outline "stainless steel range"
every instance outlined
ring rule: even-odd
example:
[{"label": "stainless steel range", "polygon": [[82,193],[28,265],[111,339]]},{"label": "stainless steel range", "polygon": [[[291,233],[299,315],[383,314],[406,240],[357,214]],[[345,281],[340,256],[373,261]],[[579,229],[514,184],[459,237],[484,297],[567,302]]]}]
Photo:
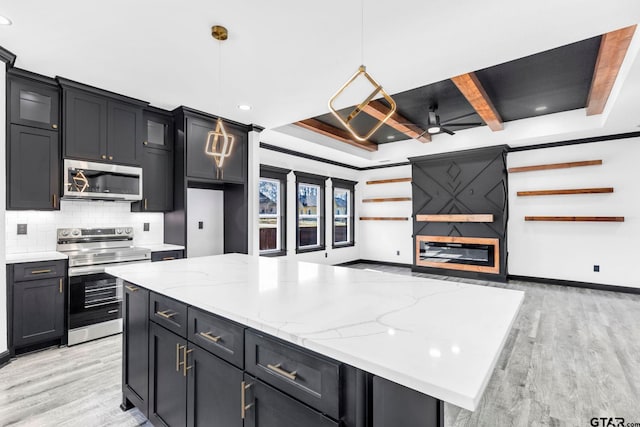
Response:
[{"label": "stainless steel range", "polygon": [[122,332],[121,306],[123,292],[115,277],[104,273],[105,267],[109,266],[150,262],[150,250],[132,246],[134,230],[130,227],[117,227],[113,228],[94,228],[90,229],[68,228],[57,229],[57,251],[67,254],[69,258],[69,293],[68,346]]}]

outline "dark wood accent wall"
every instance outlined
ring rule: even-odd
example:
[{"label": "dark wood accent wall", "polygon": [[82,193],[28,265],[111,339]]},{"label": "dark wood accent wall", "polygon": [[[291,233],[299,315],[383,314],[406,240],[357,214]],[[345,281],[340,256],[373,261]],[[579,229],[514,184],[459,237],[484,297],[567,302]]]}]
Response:
[{"label": "dark wood accent wall", "polygon": [[[413,270],[439,274],[507,281],[507,248],[506,241],[508,210],[506,155],[508,146],[499,146],[412,158],[412,183],[414,247],[418,235],[488,238],[498,239],[500,243],[499,266],[499,273],[493,274],[464,271],[457,271],[437,268],[418,266],[414,253]],[[418,221],[423,215],[478,215],[476,214],[493,215],[493,222],[466,222]]]}]

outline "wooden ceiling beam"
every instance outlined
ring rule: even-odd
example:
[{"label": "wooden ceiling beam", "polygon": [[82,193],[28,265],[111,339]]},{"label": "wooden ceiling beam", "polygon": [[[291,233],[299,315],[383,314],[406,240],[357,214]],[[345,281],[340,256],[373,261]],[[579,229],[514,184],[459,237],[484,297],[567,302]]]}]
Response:
[{"label": "wooden ceiling beam", "polygon": [[[409,137],[424,143],[431,142],[431,136],[418,126],[414,124],[396,112],[384,123],[397,131]],[[379,120],[383,120],[386,116],[389,110],[383,103],[375,99],[365,106],[362,111],[370,116]]]},{"label": "wooden ceiling beam", "polygon": [[303,120],[293,123],[303,128],[331,138],[368,151],[373,152],[378,150],[377,144],[367,141],[362,142],[354,140],[347,131],[325,123],[313,118]]},{"label": "wooden ceiling beam", "polygon": [[587,116],[600,114],[603,112],[626,54],[637,25],[635,25],[604,34],[601,41],[590,90],[587,101],[586,112]]},{"label": "wooden ceiling beam", "polygon": [[482,85],[475,74],[473,72],[457,76],[451,79],[475,110],[476,112],[488,126],[493,131],[499,131],[504,129],[502,120]]}]

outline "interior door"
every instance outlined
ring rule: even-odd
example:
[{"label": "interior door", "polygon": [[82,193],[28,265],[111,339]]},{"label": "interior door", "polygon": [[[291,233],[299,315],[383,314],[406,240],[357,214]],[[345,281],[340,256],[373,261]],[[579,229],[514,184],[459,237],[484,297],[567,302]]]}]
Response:
[{"label": "interior door", "polygon": [[190,188],[187,191],[187,243],[188,257],[194,257],[223,254],[224,252],[224,192],[219,190],[196,189]]}]

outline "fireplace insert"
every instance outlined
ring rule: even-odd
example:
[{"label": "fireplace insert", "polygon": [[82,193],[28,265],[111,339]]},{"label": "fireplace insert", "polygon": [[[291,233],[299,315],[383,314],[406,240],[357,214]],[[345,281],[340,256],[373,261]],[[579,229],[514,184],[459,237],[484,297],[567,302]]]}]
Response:
[{"label": "fireplace insert", "polygon": [[416,236],[416,265],[441,268],[493,273],[499,273],[499,239],[486,238],[441,236]]}]

